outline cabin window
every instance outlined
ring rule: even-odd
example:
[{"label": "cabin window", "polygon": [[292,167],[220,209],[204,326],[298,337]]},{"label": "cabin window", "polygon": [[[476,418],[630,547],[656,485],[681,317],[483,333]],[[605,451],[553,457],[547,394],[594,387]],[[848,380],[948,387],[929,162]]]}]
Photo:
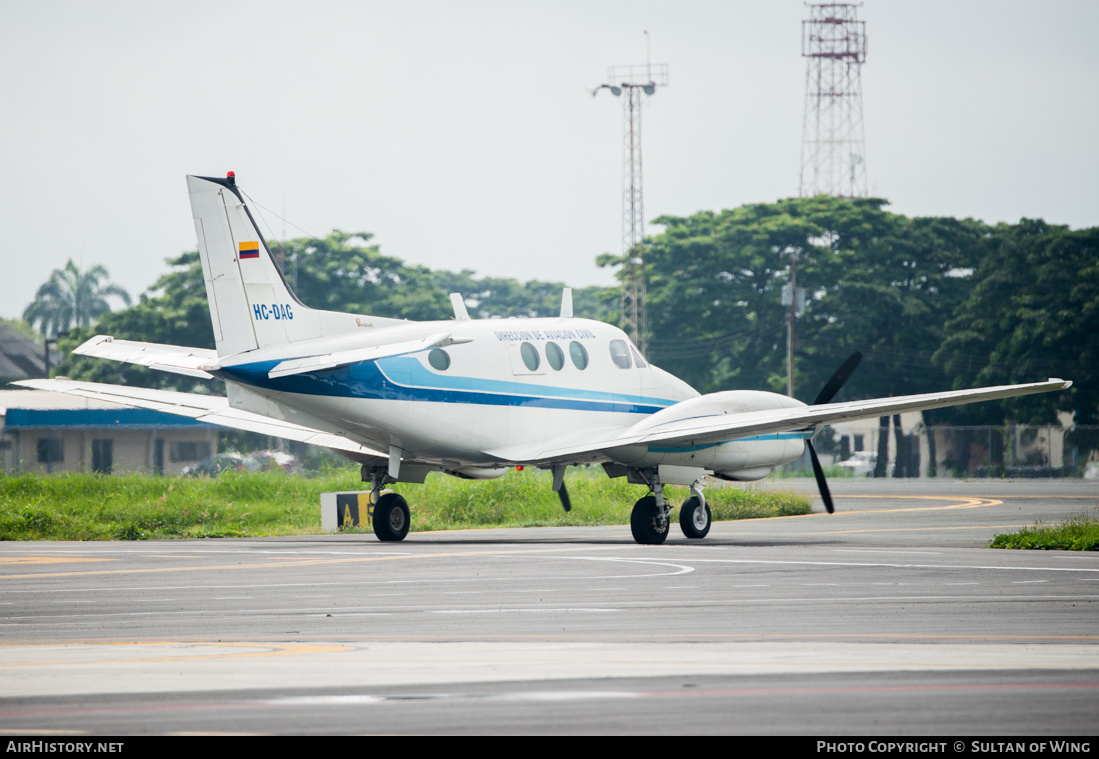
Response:
[{"label": "cabin window", "polygon": [[555,371],[560,371],[563,367],[565,361],[563,351],[556,343],[550,342],[545,345],[545,350],[548,362]]},{"label": "cabin window", "polygon": [[428,357],[429,364],[438,371],[445,371],[450,367],[451,361],[448,353],[444,350],[439,348],[435,348],[429,352]]},{"label": "cabin window", "polygon": [[609,347],[612,360],[617,367],[628,370],[631,366],[631,362],[628,345],[624,340],[612,340]]},{"label": "cabin window", "polygon": [[520,352],[524,363],[529,370],[533,372],[537,370],[540,364],[540,358],[537,350],[530,342],[525,342],[521,344]]},{"label": "cabin window", "polygon": [[569,350],[571,359],[576,368],[580,370],[586,369],[588,365],[588,355],[586,350],[583,345],[578,342],[574,341],[570,343]]}]

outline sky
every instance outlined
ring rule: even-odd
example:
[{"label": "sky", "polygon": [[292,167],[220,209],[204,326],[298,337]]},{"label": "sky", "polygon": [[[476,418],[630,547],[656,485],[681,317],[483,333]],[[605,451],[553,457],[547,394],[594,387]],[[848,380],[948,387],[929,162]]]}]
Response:
[{"label": "sky", "polygon": [[[18,318],[51,272],[71,259],[84,269],[101,263],[135,298],[167,270],[165,259],[196,247],[184,176],[235,173],[268,237],[324,236],[334,229],[370,233],[385,254],[430,267],[583,286],[614,283],[612,273],[595,265],[598,254],[621,252],[623,115],[620,103],[605,90],[593,99],[588,89],[605,82],[611,64],[668,63],[670,83],[648,100],[643,115],[644,205],[648,221],[798,195],[806,66],[801,54],[801,21],[809,12],[800,0],[554,0],[378,0],[123,2],[116,0],[0,0],[0,209],[0,317]],[[1099,4],[1091,0],[868,0],[858,9],[870,42],[862,76],[867,171],[871,195],[887,198],[893,212],[1015,222],[1026,216],[1077,228],[1099,226],[1099,46]]]}]

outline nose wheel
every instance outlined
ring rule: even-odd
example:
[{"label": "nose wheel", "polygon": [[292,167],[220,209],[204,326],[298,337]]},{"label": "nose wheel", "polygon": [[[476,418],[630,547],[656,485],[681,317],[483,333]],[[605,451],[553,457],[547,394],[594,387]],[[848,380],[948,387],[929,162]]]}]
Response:
[{"label": "nose wheel", "polygon": [[709,533],[712,521],[712,513],[708,504],[698,496],[692,496],[685,501],[680,509],[679,521],[683,534],[690,539],[702,539]]}]

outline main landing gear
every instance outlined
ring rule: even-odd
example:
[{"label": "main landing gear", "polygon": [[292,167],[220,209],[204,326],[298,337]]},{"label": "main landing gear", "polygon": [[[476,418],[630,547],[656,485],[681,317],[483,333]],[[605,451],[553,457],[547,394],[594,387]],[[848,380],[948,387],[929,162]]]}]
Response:
[{"label": "main landing gear", "polygon": [[407,536],[410,526],[410,512],[407,502],[401,495],[391,492],[383,492],[382,488],[387,478],[386,469],[373,467],[369,471],[371,484],[372,528],[378,539],[386,542],[403,540]]},{"label": "main landing gear", "polygon": [[[652,493],[636,501],[631,514],[631,531],[636,542],[645,545],[657,545],[665,542],[669,531],[671,506],[666,503],[663,494],[663,484],[653,475],[644,473]],[[702,482],[695,480],[690,489],[692,494],[681,507],[679,521],[684,535],[690,539],[701,539],[708,534],[712,520],[712,513],[702,493]]]}]

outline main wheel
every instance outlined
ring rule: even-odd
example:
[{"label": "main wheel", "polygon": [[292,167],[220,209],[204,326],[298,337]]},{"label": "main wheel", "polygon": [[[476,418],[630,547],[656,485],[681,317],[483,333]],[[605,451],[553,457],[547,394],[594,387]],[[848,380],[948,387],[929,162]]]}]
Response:
[{"label": "main wheel", "polygon": [[638,500],[633,507],[631,515],[631,531],[636,542],[640,544],[653,545],[662,544],[666,540],[668,533],[668,519],[663,519],[663,529],[659,528],[660,522],[655,496],[649,495]]},{"label": "main wheel", "polygon": [[708,504],[704,504],[697,496],[691,496],[681,506],[679,518],[681,528],[684,535],[690,539],[701,539],[707,535],[711,526],[712,518],[712,513]]},{"label": "main wheel", "polygon": [[400,541],[404,539],[409,531],[410,521],[410,513],[407,503],[403,497],[396,493],[386,493],[381,496],[373,508],[372,526],[377,538],[382,541]]}]

